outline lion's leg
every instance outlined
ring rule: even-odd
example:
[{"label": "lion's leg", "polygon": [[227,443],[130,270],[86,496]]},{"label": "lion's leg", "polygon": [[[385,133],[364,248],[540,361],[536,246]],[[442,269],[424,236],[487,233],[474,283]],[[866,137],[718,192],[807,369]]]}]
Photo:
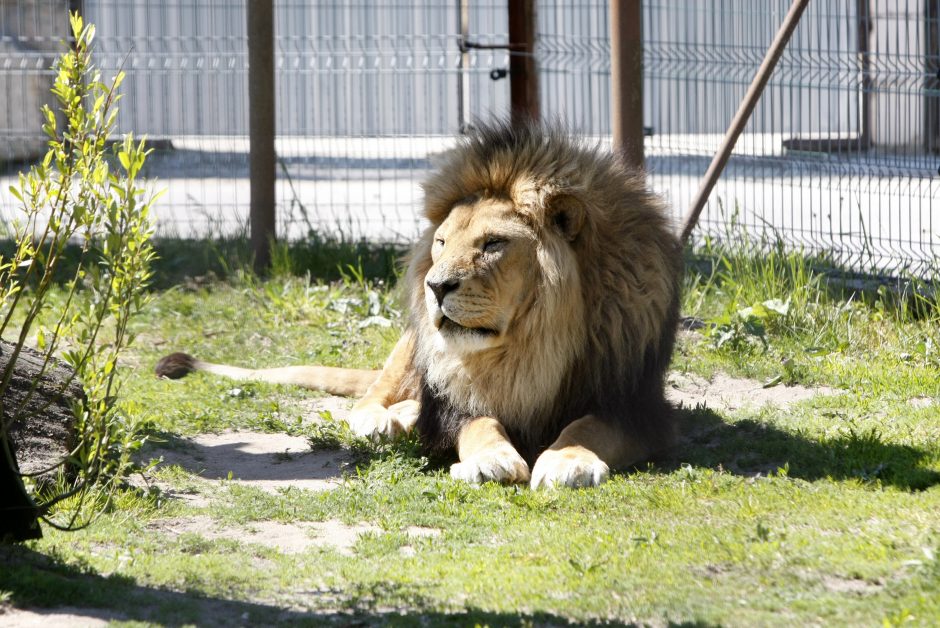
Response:
[{"label": "lion's leg", "polygon": [[353,407],[348,419],[351,429],[360,436],[375,437],[382,435],[392,437],[411,430],[417,420],[420,407],[419,402],[410,396],[406,379],[411,377],[414,335],[407,329],[388,357],[381,373],[365,394]]},{"label": "lion's leg", "polygon": [[474,483],[486,481],[495,481],[507,483],[528,482],[530,475],[528,465],[510,442],[504,428],[496,419],[488,417],[478,417],[467,423],[460,432],[457,443],[459,462],[451,466],[451,474],[454,478]]},{"label": "lion's leg", "polygon": [[621,468],[645,459],[652,452],[624,433],[618,425],[599,419],[591,414],[573,422],[564,429],[556,441],[538,457],[532,469],[531,488],[558,486],[595,486],[607,480],[610,468]]}]

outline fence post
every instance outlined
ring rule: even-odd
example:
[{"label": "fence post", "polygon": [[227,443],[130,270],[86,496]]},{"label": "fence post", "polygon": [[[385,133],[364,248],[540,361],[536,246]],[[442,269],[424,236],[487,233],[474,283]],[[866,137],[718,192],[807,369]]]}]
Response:
[{"label": "fence post", "polygon": [[254,259],[254,269],[261,274],[269,269],[271,261],[271,243],[275,237],[275,184],[276,180],[275,121],[274,9],[272,0],[247,0],[248,72],[250,168],[250,241]]},{"label": "fence post", "polygon": [[610,0],[611,86],[612,141],[614,150],[619,151],[628,165],[642,169],[644,162],[642,43],[642,0]]},{"label": "fence post", "polygon": [[538,70],[534,53],[536,34],[535,0],[508,0],[508,24],[510,48],[509,73],[510,81],[511,109],[513,117],[522,115],[537,121],[540,117]]}]

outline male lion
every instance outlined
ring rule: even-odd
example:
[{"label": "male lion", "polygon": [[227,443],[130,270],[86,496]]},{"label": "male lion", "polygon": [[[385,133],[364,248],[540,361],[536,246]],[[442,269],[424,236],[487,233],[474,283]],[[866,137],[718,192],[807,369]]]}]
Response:
[{"label": "male lion", "polygon": [[509,121],[477,127],[444,156],[424,185],[426,215],[431,224],[411,251],[405,282],[410,311],[407,327],[381,372],[321,367],[296,367],[250,370],[201,362],[181,353],[165,357],[157,367],[158,374],[175,377],[195,368],[236,378],[298,384],[339,394],[364,396],[353,408],[348,423],[360,435],[392,435],[415,428],[429,450],[456,450],[460,460],[451,466],[451,476],[468,481],[531,482],[531,486],[593,486],[605,481],[610,469],[637,463],[668,446],[675,432],[662,381],[672,352],[677,320],[681,250],[659,199],[648,191],[640,174],[629,172],[615,155],[571,138],[560,128]]}]

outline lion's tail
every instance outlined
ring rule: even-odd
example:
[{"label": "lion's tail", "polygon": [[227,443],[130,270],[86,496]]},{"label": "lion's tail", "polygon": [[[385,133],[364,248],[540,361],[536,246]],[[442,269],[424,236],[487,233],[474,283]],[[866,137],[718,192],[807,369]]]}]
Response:
[{"label": "lion's tail", "polygon": [[380,371],[319,366],[295,366],[261,369],[250,369],[201,361],[188,354],[176,352],[165,356],[158,361],[155,370],[157,376],[172,379],[181,378],[193,371],[202,371],[236,380],[259,381],[271,383],[295,385],[342,396],[357,397],[363,396],[378,376]]}]

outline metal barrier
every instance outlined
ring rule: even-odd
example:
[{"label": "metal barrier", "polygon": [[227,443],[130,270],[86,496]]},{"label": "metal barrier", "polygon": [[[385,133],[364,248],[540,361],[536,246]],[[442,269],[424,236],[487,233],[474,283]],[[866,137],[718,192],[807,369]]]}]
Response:
[{"label": "metal barrier", "polygon": [[[931,274],[940,263],[940,0],[854,0],[845,2],[811,2],[706,209],[694,240],[748,236],[753,243],[778,242],[859,270]],[[279,0],[276,4],[277,205],[280,236],[302,238],[312,232],[352,239],[411,240],[420,229],[420,181],[438,151],[446,150],[463,124],[477,117],[508,114],[511,96],[507,73],[520,50],[509,50],[509,19],[505,0],[466,1],[463,32],[460,1],[390,0],[362,3]],[[245,230],[249,202],[246,15],[243,2],[83,0],[83,12],[98,27],[97,60],[107,75],[122,65],[128,73],[119,126],[158,141],[146,173],[168,190],[156,211],[160,233],[181,236],[230,234]],[[642,20],[645,159],[651,186],[674,203],[677,220],[685,209],[790,2],[786,0],[643,0]],[[604,143],[611,135],[610,6],[598,0],[544,0],[536,3],[536,62],[542,118],[559,118]],[[8,162],[0,177],[0,210],[7,221],[14,206],[5,182],[38,150],[39,114],[52,53],[66,32],[66,0],[0,0],[0,161]]]}]

